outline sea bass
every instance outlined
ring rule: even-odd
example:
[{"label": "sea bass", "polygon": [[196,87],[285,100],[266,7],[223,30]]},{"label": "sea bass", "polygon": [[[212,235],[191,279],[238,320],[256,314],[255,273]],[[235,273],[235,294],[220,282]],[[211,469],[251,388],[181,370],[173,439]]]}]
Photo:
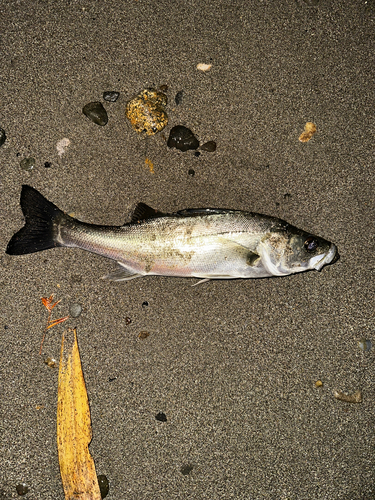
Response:
[{"label": "sea bass", "polygon": [[337,248],[334,244],[297,228],[280,219],[245,211],[207,208],[201,209],[185,209],[172,214],[162,213],[142,203],[138,204],[130,222],[122,226],[104,226],[85,223],[67,215],[32,187],[23,185],[20,202],[26,224],[9,241],[6,252],[11,255],[21,255],[49,249],[55,247],[77,247],[118,261],[119,269],[104,278],[116,281],[128,280],[147,275],[155,275],[199,278],[203,281],[213,279],[258,278],[287,275],[313,269],[321,270],[324,265],[335,262],[338,258]]}]

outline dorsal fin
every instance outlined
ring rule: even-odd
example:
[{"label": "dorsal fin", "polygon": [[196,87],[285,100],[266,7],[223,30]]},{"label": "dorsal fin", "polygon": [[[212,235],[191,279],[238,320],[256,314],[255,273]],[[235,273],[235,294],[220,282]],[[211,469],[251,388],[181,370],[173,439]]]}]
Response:
[{"label": "dorsal fin", "polygon": [[228,209],[206,208],[195,208],[191,209],[187,209],[179,210],[177,213],[178,215],[183,216],[190,217],[206,215],[221,214],[226,214],[231,212],[233,211]]},{"label": "dorsal fin", "polygon": [[167,214],[165,214],[151,207],[144,203],[140,202],[136,206],[131,219],[131,223],[134,223],[143,220],[160,217]]}]

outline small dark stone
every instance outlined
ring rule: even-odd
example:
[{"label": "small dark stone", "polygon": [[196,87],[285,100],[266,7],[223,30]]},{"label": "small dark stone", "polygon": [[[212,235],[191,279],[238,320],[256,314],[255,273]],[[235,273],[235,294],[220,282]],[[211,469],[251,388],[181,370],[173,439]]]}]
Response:
[{"label": "small dark stone", "polygon": [[168,85],[164,84],[162,85],[160,85],[159,90],[162,92],[166,92],[168,89]]},{"label": "small dark stone", "polygon": [[171,129],[167,145],[170,148],[176,148],[184,152],[188,150],[196,150],[199,146],[199,142],[191,130],[181,125],[177,125]]},{"label": "small dark stone", "polygon": [[109,491],[109,482],[106,476],[104,475],[98,475],[97,477],[101,495],[102,499],[103,499],[108,495]]},{"label": "small dark stone", "polygon": [[148,307],[149,303],[146,301],[145,300],[142,304],[142,307]]},{"label": "small dark stone", "polygon": [[6,134],[4,129],[0,128],[0,147],[5,143],[6,139]]},{"label": "small dark stone", "polygon": [[109,381],[110,382],[111,382],[117,379],[117,377],[113,377],[111,378],[110,376]]},{"label": "small dark stone", "polygon": [[201,150],[208,152],[213,152],[215,151],[217,146],[215,141],[209,141],[207,142],[201,146]]},{"label": "small dark stone", "polygon": [[194,155],[195,157],[199,157],[201,154],[199,151],[195,151]]},{"label": "small dark stone", "polygon": [[129,325],[132,321],[130,317],[125,317],[125,321],[126,325]]},{"label": "small dark stone", "polygon": [[138,336],[139,338],[143,340],[147,338],[150,335],[149,332],[145,331],[141,331]]},{"label": "small dark stone", "polygon": [[52,167],[52,163],[47,161],[44,163],[44,167],[46,168],[50,168]]},{"label": "small dark stone", "polygon": [[105,91],[107,92],[103,92],[103,99],[108,102],[116,102],[120,94],[119,92],[111,91]]},{"label": "small dark stone", "polygon": [[163,422],[166,422],[167,421],[167,417],[166,416],[163,412],[159,412],[159,413],[155,415],[156,420]]},{"label": "small dark stone", "polygon": [[18,494],[19,495],[21,496],[26,494],[30,491],[29,490],[28,486],[24,483],[21,483],[16,486],[16,490]]},{"label": "small dark stone", "polygon": [[4,329],[6,330],[10,328],[9,327],[8,325],[4,325]]},{"label": "small dark stone", "polygon": [[184,94],[183,90],[179,90],[181,91],[178,91],[175,97],[175,101],[176,105],[178,105],[182,103],[183,99],[183,94]]},{"label": "small dark stone", "polygon": [[194,467],[193,466],[188,464],[189,465],[185,465],[181,467],[180,472],[184,475],[188,475],[192,471]]},{"label": "small dark stone", "polygon": [[105,126],[108,122],[108,116],[106,111],[101,102],[90,102],[83,107],[83,113],[93,122],[101,126]]},{"label": "small dark stone", "polygon": [[195,170],[193,169],[189,169],[188,174],[189,175],[193,177],[195,174]]}]

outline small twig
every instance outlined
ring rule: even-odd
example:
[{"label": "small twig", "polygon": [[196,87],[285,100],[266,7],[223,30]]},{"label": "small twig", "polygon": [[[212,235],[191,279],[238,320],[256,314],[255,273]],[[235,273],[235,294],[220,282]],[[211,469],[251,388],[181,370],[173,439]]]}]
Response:
[{"label": "small twig", "polygon": [[56,325],[65,321],[70,317],[66,316],[55,320],[51,320],[52,309],[58,304],[60,303],[61,299],[53,303],[53,294],[51,294],[51,296],[47,298],[48,297],[41,297],[42,302],[48,311],[48,315],[46,327],[45,327],[43,332],[43,336],[40,348],[39,355],[41,354],[43,345],[47,331],[50,327],[51,328]]}]

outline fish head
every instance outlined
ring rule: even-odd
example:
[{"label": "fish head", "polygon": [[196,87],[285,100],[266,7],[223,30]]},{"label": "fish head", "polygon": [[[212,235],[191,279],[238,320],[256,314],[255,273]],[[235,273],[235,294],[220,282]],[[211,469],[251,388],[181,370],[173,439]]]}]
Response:
[{"label": "fish head", "polygon": [[308,233],[285,223],[266,234],[259,243],[257,252],[261,257],[264,268],[273,276],[279,276],[292,274],[314,269],[320,271],[325,265],[336,262],[339,257],[336,246],[332,243],[324,239]]}]

